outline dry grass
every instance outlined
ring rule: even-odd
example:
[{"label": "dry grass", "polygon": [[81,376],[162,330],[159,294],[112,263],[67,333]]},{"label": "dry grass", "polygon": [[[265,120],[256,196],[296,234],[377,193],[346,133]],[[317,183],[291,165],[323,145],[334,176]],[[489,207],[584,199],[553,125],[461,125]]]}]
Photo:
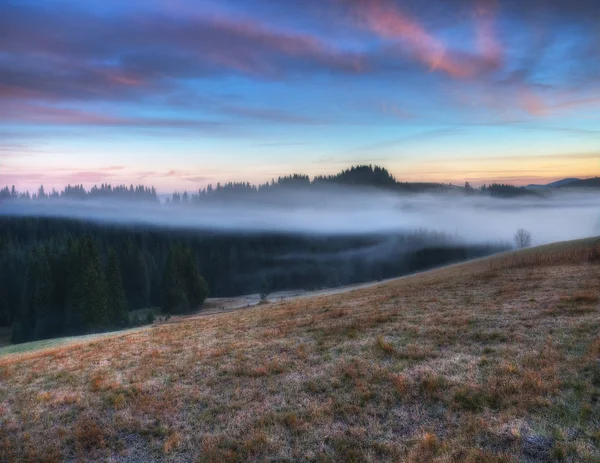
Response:
[{"label": "dry grass", "polygon": [[270,304],[234,313],[176,320],[172,323],[81,343],[0,357],[0,461],[246,461],[250,460],[502,462],[507,461],[600,461],[600,266],[594,256],[594,241],[494,257],[339,295]]}]

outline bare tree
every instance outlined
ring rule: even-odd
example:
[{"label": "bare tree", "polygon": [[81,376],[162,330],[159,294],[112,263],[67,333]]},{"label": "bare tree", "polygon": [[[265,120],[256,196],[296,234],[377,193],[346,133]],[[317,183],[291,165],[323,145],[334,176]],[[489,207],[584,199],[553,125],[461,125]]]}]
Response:
[{"label": "bare tree", "polygon": [[518,249],[526,248],[531,246],[532,239],[531,238],[531,233],[525,229],[519,228],[516,233],[514,237],[515,242]]}]

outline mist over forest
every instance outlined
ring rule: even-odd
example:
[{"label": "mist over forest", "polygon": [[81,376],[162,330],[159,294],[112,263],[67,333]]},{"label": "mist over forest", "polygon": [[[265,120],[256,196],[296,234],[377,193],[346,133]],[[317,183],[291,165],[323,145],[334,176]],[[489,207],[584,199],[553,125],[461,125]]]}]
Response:
[{"label": "mist over forest", "polygon": [[210,186],[195,193],[174,193],[162,202],[154,188],[101,185],[86,191],[82,186],[67,186],[63,191],[47,193],[42,186],[34,195],[7,187],[0,191],[0,326],[12,327],[12,342],[21,342],[63,335],[102,331],[131,325],[131,311],[159,306],[164,313],[187,313],[197,310],[208,296],[232,296],[292,289],[316,289],[390,278],[512,249],[514,232],[521,227],[531,233],[533,245],[600,234],[600,197],[595,191],[577,190],[542,192],[506,185],[492,185],[479,188],[434,184],[410,184],[397,182],[385,169],[363,165],[329,177],[288,176],[257,187],[244,182]]},{"label": "mist over forest", "polygon": [[600,196],[597,189],[579,189],[543,191],[508,185],[495,184],[474,188],[467,182],[464,187],[443,184],[398,182],[386,169],[376,166],[357,166],[334,175],[311,178],[304,175],[291,175],[257,186],[246,182],[211,185],[196,192],[173,193],[161,201],[154,187],[101,185],[87,191],[81,186],[68,186],[62,191],[46,192],[42,185],[37,193],[21,192],[6,187],[0,191],[0,216],[64,218],[122,225],[139,225],[163,228],[238,233],[273,233],[319,235],[351,235],[405,233],[423,229],[452,235],[456,239],[479,243],[511,241],[515,229],[523,227],[531,231],[536,244],[586,237],[598,232],[600,225]]}]

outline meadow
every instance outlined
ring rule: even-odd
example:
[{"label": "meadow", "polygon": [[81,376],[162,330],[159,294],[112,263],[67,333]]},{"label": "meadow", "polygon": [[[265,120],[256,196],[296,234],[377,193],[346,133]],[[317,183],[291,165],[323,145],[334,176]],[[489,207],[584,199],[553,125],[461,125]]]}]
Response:
[{"label": "meadow", "polygon": [[142,329],[0,357],[0,461],[299,461],[394,461],[423,462],[600,461],[600,240],[590,239],[535,248],[457,265],[340,294],[264,304],[239,311],[203,316],[175,317]]}]

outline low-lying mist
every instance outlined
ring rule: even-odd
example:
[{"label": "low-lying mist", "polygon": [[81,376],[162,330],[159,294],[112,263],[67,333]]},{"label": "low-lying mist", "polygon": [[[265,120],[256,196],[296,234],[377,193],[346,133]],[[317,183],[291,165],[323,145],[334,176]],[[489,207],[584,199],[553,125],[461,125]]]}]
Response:
[{"label": "low-lying mist", "polygon": [[361,235],[407,233],[421,228],[446,234],[469,243],[509,242],[518,228],[524,228],[531,232],[534,244],[581,238],[600,234],[600,195],[596,192],[558,192],[548,196],[537,196],[503,199],[480,195],[449,194],[439,195],[432,194],[406,195],[378,190],[332,187],[315,191],[305,191],[294,189],[284,189],[276,195],[257,198],[238,196],[208,200],[193,204],[161,204],[107,200],[83,200],[49,199],[34,201],[0,201],[0,216],[50,217],[65,218],[111,224],[152,226],[164,228],[237,233],[284,233],[312,235]]},{"label": "low-lying mist", "polygon": [[[12,327],[14,343],[85,332],[125,325],[131,311],[159,307],[168,312],[187,313],[199,309],[199,294],[223,297],[251,294],[263,295],[284,290],[307,290],[341,286],[396,277],[510,250],[516,229],[525,228],[532,234],[532,245],[600,234],[600,195],[589,193],[563,193],[546,196],[531,194],[515,199],[496,199],[478,192],[468,195],[460,191],[416,195],[371,189],[330,187],[307,190],[285,188],[248,194],[226,191],[210,197],[197,196],[180,202],[176,194],[170,203],[161,204],[155,197],[128,202],[122,200],[90,198],[79,200],[44,197],[0,200],[0,327]],[[120,309],[116,316],[107,320],[104,307]]]}]

